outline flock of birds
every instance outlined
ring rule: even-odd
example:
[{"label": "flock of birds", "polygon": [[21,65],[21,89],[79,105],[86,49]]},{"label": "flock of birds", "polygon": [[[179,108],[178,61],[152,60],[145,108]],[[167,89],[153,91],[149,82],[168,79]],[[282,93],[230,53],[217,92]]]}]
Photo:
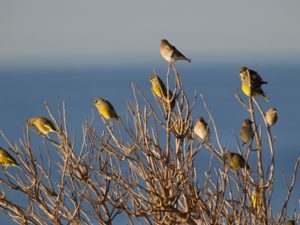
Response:
[{"label": "flock of birds", "polygon": [[[241,89],[246,96],[259,96],[268,102],[268,100],[261,86],[266,83],[256,71],[248,69],[247,67],[241,67],[240,69]],[[176,98],[170,89],[167,89],[160,77],[154,74],[148,79],[152,86],[152,91],[157,98],[162,102],[167,112],[173,110],[176,102]],[[160,52],[163,58],[171,64],[178,60],[185,60],[191,63],[191,60],[181,53],[177,48],[172,45],[164,38],[160,43]],[[26,120],[28,126],[33,126],[40,135],[47,135],[52,132],[58,133],[58,129],[53,124],[50,120],[44,117],[34,117]],[[108,120],[115,120],[120,121],[120,118],[113,106],[110,102],[102,98],[96,98],[93,103],[101,116]],[[203,117],[199,117],[196,122],[193,128],[193,133],[204,143],[210,144],[210,129]],[[231,166],[236,169],[246,168],[249,171],[249,166],[243,156],[237,153],[227,151],[223,156],[224,159],[228,161]],[[254,131],[252,125],[254,122],[246,118],[242,123],[240,130],[240,138],[243,144],[251,144],[254,135]],[[15,159],[7,151],[0,147],[0,165],[6,167],[11,166],[15,166],[19,167],[19,165]],[[272,127],[276,122],[278,117],[276,108],[270,108],[265,114],[267,126]],[[286,223],[288,225],[295,225],[295,221],[291,220]],[[257,204],[255,197],[252,203]],[[254,190],[254,194],[259,192]]]},{"label": "flock of birds", "polygon": [[[240,76],[242,83],[241,88],[245,95],[250,96],[261,96],[266,102],[268,100],[261,86],[267,82],[263,80],[259,74],[253,70],[251,70],[246,67],[240,67]],[[152,91],[157,98],[160,99],[167,111],[172,110],[174,107],[176,102],[176,98],[170,89],[167,89],[160,77],[154,74],[148,79],[152,86]],[[163,58],[171,64],[178,60],[185,60],[191,63],[191,60],[184,55],[175,47],[169,43],[166,39],[162,39],[160,43],[160,52]],[[110,102],[102,98],[96,98],[93,103],[98,110],[99,114],[108,120],[115,120],[120,121],[120,118],[113,106]],[[26,120],[27,124],[36,128],[36,129],[39,134],[46,135],[51,132],[59,132],[50,120],[44,117],[34,117]],[[193,129],[194,134],[203,142],[210,143],[210,130],[208,125],[202,117],[199,117],[196,122]],[[240,154],[228,151],[223,155],[224,159],[228,161],[231,166],[238,169],[243,168],[249,169],[249,166],[245,160]],[[252,121],[248,119],[245,119],[240,130],[240,138],[243,144],[251,143],[254,135],[254,131],[252,127]],[[7,167],[8,166],[19,166],[17,162],[7,151],[0,147],[0,165]],[[266,122],[269,127],[273,126],[277,120],[277,110],[274,108],[270,108],[265,114]]]}]

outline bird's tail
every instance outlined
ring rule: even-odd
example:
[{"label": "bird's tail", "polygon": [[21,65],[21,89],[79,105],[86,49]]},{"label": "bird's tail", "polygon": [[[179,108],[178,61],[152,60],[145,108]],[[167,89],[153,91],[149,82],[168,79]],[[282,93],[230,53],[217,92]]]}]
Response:
[{"label": "bird's tail", "polygon": [[260,96],[268,103],[269,103],[269,100],[263,92]]},{"label": "bird's tail", "polygon": [[186,62],[187,60],[190,64],[191,63],[191,59],[190,58],[186,58]]}]

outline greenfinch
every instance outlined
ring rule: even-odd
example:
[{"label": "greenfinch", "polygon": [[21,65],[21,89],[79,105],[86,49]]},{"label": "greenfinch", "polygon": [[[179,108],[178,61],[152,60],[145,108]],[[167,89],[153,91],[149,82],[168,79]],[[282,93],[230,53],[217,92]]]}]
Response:
[{"label": "greenfinch", "polygon": [[166,61],[170,62],[174,62],[178,60],[185,60],[189,62],[191,62],[191,59],[190,59],[185,56],[175,47],[169,43],[166,39],[162,39],[160,43],[160,52],[162,56]]},{"label": "greenfinch", "polygon": [[160,77],[155,74],[154,74],[150,76],[149,81],[152,85],[152,90],[155,95],[160,98],[162,98],[166,96],[167,92],[167,90],[163,82],[160,78]]},{"label": "greenfinch", "polygon": [[252,206],[253,208],[258,209],[259,205],[261,204],[262,194],[258,187],[256,185],[253,189],[251,196]]},{"label": "greenfinch", "polygon": [[277,121],[278,118],[277,111],[275,108],[271,108],[266,112],[265,116],[267,124],[269,127],[273,126]]},{"label": "greenfinch", "polygon": [[242,123],[242,127],[240,129],[240,138],[243,144],[243,145],[251,142],[254,134],[253,130],[252,125],[253,122],[251,120],[247,119],[245,119]]},{"label": "greenfinch", "polygon": [[[242,83],[242,91],[243,91],[245,95],[249,96],[250,94],[250,89],[249,85],[250,82],[251,89],[251,95],[254,96],[261,96],[264,100],[268,102],[268,99],[265,94],[261,87],[263,83],[264,84],[267,84],[267,82],[263,80],[257,72],[253,70],[251,70],[246,67],[241,67],[240,70],[240,76]],[[250,78],[251,83],[250,81],[249,83],[249,78],[247,71],[249,72]]]},{"label": "greenfinch", "polygon": [[199,137],[201,141],[208,143],[210,143],[210,130],[207,123],[206,122],[202,117],[199,117],[195,125],[193,130],[194,134],[195,134]]},{"label": "greenfinch", "polygon": [[33,117],[31,118],[26,120],[28,125],[30,126],[34,126],[40,134],[48,135],[48,133],[53,132],[57,132],[57,130],[53,124],[50,120],[44,117]]},{"label": "greenfinch", "polygon": [[246,162],[245,160],[240,154],[227,151],[223,156],[224,159],[228,161],[231,166],[236,169],[247,168],[245,169],[249,170],[249,166]]},{"label": "greenfinch", "polygon": [[173,126],[175,134],[177,135],[181,135],[188,138],[189,139],[191,138],[191,134],[189,126],[189,122],[187,121],[182,122],[180,119],[179,121],[175,122]]},{"label": "greenfinch", "polygon": [[94,104],[96,108],[97,108],[100,115],[104,117],[104,118],[109,120],[114,119],[118,121],[120,120],[120,118],[117,114],[114,108],[110,102],[101,98],[97,98],[94,100]]},{"label": "greenfinch", "polygon": [[296,222],[293,220],[290,220],[286,221],[285,225],[296,225]]},{"label": "greenfinch", "polygon": [[0,165],[6,167],[10,166],[14,166],[19,167],[18,163],[16,161],[7,151],[0,147]]},{"label": "greenfinch", "polygon": [[[160,98],[164,106],[167,111],[168,111],[170,107],[171,111],[174,108],[176,101],[175,97],[169,89],[168,93],[167,90],[163,82],[158,75],[154,74],[150,76],[149,81],[152,85],[152,91],[156,96]],[[169,104],[168,97],[171,101]]]}]

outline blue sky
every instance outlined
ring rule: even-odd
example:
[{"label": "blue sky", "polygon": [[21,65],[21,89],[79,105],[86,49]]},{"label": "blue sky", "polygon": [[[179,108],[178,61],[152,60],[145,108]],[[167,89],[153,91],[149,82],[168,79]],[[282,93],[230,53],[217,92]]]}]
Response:
[{"label": "blue sky", "polygon": [[166,38],[195,62],[212,61],[228,61],[243,58],[249,58],[261,60],[277,60],[294,61],[300,58],[300,31],[299,27],[300,15],[300,1],[240,1],[236,0],[222,1],[142,1],[138,0],[130,1],[86,1],[70,0],[60,1],[56,0],[48,1],[27,0],[23,1],[0,0],[0,65],[76,63],[87,64],[91,63],[102,64],[130,63],[129,64],[146,62],[150,59],[157,59],[159,39]]}]

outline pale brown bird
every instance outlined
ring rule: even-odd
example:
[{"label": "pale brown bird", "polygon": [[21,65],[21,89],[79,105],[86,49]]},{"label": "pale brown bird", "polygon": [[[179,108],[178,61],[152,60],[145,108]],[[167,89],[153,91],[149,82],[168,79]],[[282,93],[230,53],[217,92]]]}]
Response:
[{"label": "pale brown bird", "polygon": [[231,166],[236,169],[237,169],[245,168],[245,166],[247,170],[249,170],[249,166],[246,162],[245,160],[240,154],[231,152],[229,151],[227,151],[223,156],[224,159],[228,161]]},{"label": "pale brown bird", "polygon": [[261,96],[264,100],[268,102],[269,101],[261,87],[263,83],[264,84],[267,84],[267,82],[263,80],[257,72],[253,70],[251,70],[246,67],[241,67],[240,70],[240,76],[242,83],[242,91],[243,91],[245,95],[249,96],[250,94],[249,79],[247,71],[249,72],[250,76],[251,95],[254,96]]},{"label": "pale brown bird", "polygon": [[99,114],[103,116],[106,119],[111,120],[109,119],[114,119],[118,121],[120,120],[120,118],[117,114],[114,108],[110,102],[102,98],[98,98],[94,100],[94,104],[95,106],[98,110]]},{"label": "pale brown bird", "polygon": [[163,58],[167,61],[172,63],[178,60],[185,60],[189,62],[191,62],[191,59],[190,59],[185,56],[175,47],[169,43],[166,39],[162,39],[160,43],[160,52]]},{"label": "pale brown bird", "polygon": [[5,150],[1,147],[0,148],[0,165],[6,167],[10,166],[14,166],[19,167],[19,166],[16,160]]},{"label": "pale brown bird", "polygon": [[49,135],[48,134],[48,133],[53,132],[57,132],[57,130],[53,124],[50,120],[44,117],[33,117],[26,120],[26,121],[29,126],[34,126],[37,130],[39,134]]},{"label": "pale brown bird", "polygon": [[201,141],[203,141],[207,143],[210,143],[210,130],[207,123],[206,122],[202,117],[199,117],[195,125],[193,130],[195,134],[199,137]]},{"label": "pale brown bird", "polygon": [[252,126],[252,121],[248,119],[245,119],[242,123],[242,127],[240,129],[240,138],[244,145],[245,144],[250,143],[252,140],[254,133]]},{"label": "pale brown bird", "polygon": [[265,115],[267,123],[269,127],[273,126],[277,121],[278,118],[277,111],[275,108],[270,108],[266,113]]}]

